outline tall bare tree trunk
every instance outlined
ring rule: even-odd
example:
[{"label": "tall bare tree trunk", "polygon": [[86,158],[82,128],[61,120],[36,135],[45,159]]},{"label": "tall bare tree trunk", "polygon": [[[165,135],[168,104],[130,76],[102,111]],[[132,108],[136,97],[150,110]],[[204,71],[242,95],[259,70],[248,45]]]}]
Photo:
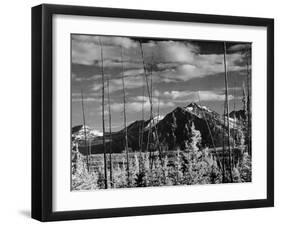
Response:
[{"label": "tall bare tree trunk", "polygon": [[223,140],[223,147],[222,156],[223,154],[222,161],[222,171],[223,169],[222,176],[222,180],[224,184],[226,182],[225,177],[225,133],[226,121],[225,123],[226,119],[225,121],[226,109],[225,111],[226,107],[226,99],[224,102],[224,110],[223,117],[224,121],[223,134],[222,138]]},{"label": "tall bare tree trunk", "polygon": [[[216,147],[214,141],[214,140],[210,126],[206,118],[206,116],[204,110],[200,111],[202,112],[203,117],[208,129],[209,134],[211,138],[212,144],[214,151],[215,155],[215,159],[218,160]],[[198,91],[198,92],[198,97],[199,103],[201,106],[200,91]],[[221,167],[220,164],[219,166]]]},{"label": "tall bare tree trunk", "polygon": [[144,104],[145,98],[144,100],[145,90],[145,79],[143,76],[143,81],[142,94],[143,98],[142,103],[142,118],[141,133],[140,147],[140,151],[143,152],[143,147],[144,131]]},{"label": "tall bare tree trunk", "polygon": [[121,45],[121,53],[122,71],[122,77],[123,95],[123,107],[124,123],[125,141],[125,150],[126,154],[127,168],[127,172],[128,186],[130,186],[130,175],[129,162],[129,158],[128,141],[127,127],[126,122],[126,96],[125,89],[124,72],[123,55],[123,49]]},{"label": "tall bare tree trunk", "polygon": [[88,153],[89,153],[88,157],[89,161],[88,159],[89,165],[89,171],[90,169],[91,155],[91,139],[89,139],[88,142],[89,142],[89,146]]},{"label": "tall bare tree trunk", "polygon": [[84,143],[87,153],[86,160],[87,170],[89,173],[89,152],[87,146],[87,139],[85,120],[84,106],[83,91],[81,88],[81,92],[82,106],[83,121],[84,137]]},{"label": "tall bare tree trunk", "polygon": [[114,184],[113,178],[112,161],[112,138],[111,121],[111,116],[110,95],[109,78],[107,78],[108,95],[108,106],[109,122],[109,136],[110,140],[109,145],[109,159],[110,175],[110,184],[112,188]]},{"label": "tall bare tree trunk", "polygon": [[102,81],[102,121],[103,139],[103,143],[104,161],[104,177],[105,189],[109,188],[108,187],[107,178],[107,157],[106,153],[105,138],[105,114],[104,103],[105,99],[104,95],[105,91],[104,80],[104,74],[103,57],[103,48],[101,40],[99,39],[101,50],[101,63]]},{"label": "tall bare tree trunk", "polygon": [[142,118],[141,125],[139,131],[139,173],[140,175],[143,169],[144,171],[144,159],[145,159],[142,154],[143,154],[143,150],[144,134],[144,104],[145,98],[144,100],[145,90],[145,79],[146,78],[142,77],[143,78],[142,95]]},{"label": "tall bare tree trunk", "polygon": [[[201,113],[202,112],[203,117],[208,129],[208,131],[210,135],[213,147],[213,148],[216,154],[216,148],[213,137],[210,127],[205,115],[205,113],[202,109]],[[201,105],[200,95],[200,91],[198,91],[198,96],[199,104]]]},{"label": "tall bare tree trunk", "polygon": [[[146,82],[147,89],[150,105],[151,106],[150,113],[150,120],[151,122],[152,108],[152,96],[151,94],[152,90],[150,90],[148,78],[147,71],[144,60],[144,55],[141,41],[139,41],[141,53],[143,66],[144,71],[144,75]],[[147,143],[146,152],[148,152],[149,145],[150,141],[150,137],[151,129],[150,127],[148,134],[148,138]],[[151,160],[151,151],[150,153],[150,162]],[[152,166],[152,164],[149,165]]]},{"label": "tall bare tree trunk", "polygon": [[157,100],[157,118],[155,126],[156,143],[157,147],[156,149],[158,149],[158,154],[163,168],[163,166],[164,162],[162,161],[163,159],[162,146],[161,148],[160,141],[158,131],[158,127],[156,126],[158,126],[160,114],[159,115],[160,107],[160,97],[158,93]]},{"label": "tall bare tree trunk", "polygon": [[151,96],[150,91],[148,78],[147,71],[144,60],[144,55],[143,51],[142,44],[143,43],[139,42],[141,51],[142,61],[144,72],[145,79],[147,88],[148,95],[150,103],[151,105],[152,99],[151,101]]},{"label": "tall bare tree trunk", "polygon": [[229,158],[230,174],[230,178],[231,182],[233,182],[232,171],[232,152],[230,142],[230,129],[229,112],[229,108],[228,91],[228,79],[227,70],[226,53],[226,42],[224,42],[224,62],[225,80],[225,88],[226,106],[227,121],[228,133],[228,144]]},{"label": "tall bare tree trunk", "polygon": [[250,62],[249,62],[251,58],[251,54],[250,49],[247,49],[247,59],[246,63],[247,67],[247,101],[247,118],[248,142],[248,152],[251,156],[251,144],[252,140],[251,135],[251,79],[249,66]]},{"label": "tall bare tree trunk", "polygon": [[[233,97],[233,104],[234,120],[234,130],[237,131],[237,127],[238,127],[237,123],[236,112],[236,75],[234,78],[234,82]],[[234,149],[237,145],[236,144],[236,139],[237,137],[235,133],[233,141],[233,151]]]},{"label": "tall bare tree trunk", "polygon": [[152,66],[151,64],[150,71],[150,124],[148,136],[147,149],[149,150],[151,162],[150,165],[151,170],[153,166],[154,152],[152,152],[150,145],[152,142],[154,145],[154,140],[152,128],[152,124],[154,123],[153,112],[153,95],[152,78]]}]

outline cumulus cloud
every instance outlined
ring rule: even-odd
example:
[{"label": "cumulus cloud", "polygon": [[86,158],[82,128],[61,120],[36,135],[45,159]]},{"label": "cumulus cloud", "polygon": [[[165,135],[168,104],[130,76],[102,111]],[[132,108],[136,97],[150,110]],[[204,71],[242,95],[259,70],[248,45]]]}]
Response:
[{"label": "cumulus cloud", "polygon": [[[162,94],[165,96],[165,97],[171,99],[175,102],[198,102],[199,100],[202,101],[223,101],[225,100],[225,96],[223,93],[214,91],[202,91],[198,92],[192,91],[167,91]],[[228,98],[230,100],[234,99],[233,95],[229,95]]]},{"label": "cumulus cloud", "polygon": [[[177,64],[179,65],[169,63],[165,65],[166,64],[160,64],[161,68],[167,68],[160,72],[159,76],[163,77],[163,81],[168,83],[170,82],[187,81],[191,79],[209,76],[224,72],[223,58],[223,54],[198,54],[194,56],[194,62],[187,64]],[[243,70],[247,67],[243,63],[243,59],[241,54],[235,53],[227,55],[227,68],[228,72],[239,71]]]},{"label": "cumulus cloud", "polygon": [[235,52],[249,50],[251,48],[251,44],[249,43],[247,44],[238,44],[234,45],[229,48],[228,47],[228,52]]},{"label": "cumulus cloud", "polygon": [[[95,74],[85,77],[87,76],[83,76],[76,74],[74,78],[74,76],[72,76],[72,81],[80,82],[84,82],[84,81],[88,82],[101,80],[102,76],[101,74]],[[105,77],[109,77],[111,75],[105,74]]]},{"label": "cumulus cloud", "polygon": [[72,38],[75,41],[81,43],[87,43],[93,45],[99,46],[101,44],[104,46],[116,46],[126,48],[133,48],[137,47],[138,43],[129,38],[124,37],[108,36],[102,36],[84,35],[73,35]]},{"label": "cumulus cloud", "polygon": [[176,63],[183,62],[187,63],[189,62],[193,62],[195,54],[199,51],[199,48],[195,45],[193,45],[189,43],[180,42],[176,41],[160,41],[155,48],[151,49],[153,56],[155,53],[157,61],[161,62],[165,62],[169,63],[174,62],[178,62]]},{"label": "cumulus cloud", "polygon": [[[153,83],[158,83],[185,82],[195,78],[200,78],[214,75],[224,72],[223,57],[222,53],[208,54],[201,54],[199,45],[185,41],[152,41],[142,43],[145,64],[149,71],[152,70],[153,79]],[[72,63],[101,67],[101,60],[99,40],[100,38],[103,45],[103,63],[105,70],[116,74],[107,76],[110,78],[110,92],[114,92],[122,89],[122,84],[120,68],[124,66],[125,84],[126,90],[131,89],[135,89],[143,86],[143,78],[144,72],[142,62],[140,47],[138,42],[129,38],[104,36],[72,35]],[[246,48],[250,44],[238,44],[230,47],[227,56],[227,68],[228,72],[241,71],[246,69],[244,53],[237,51]],[[92,91],[99,91],[102,87],[99,80],[92,88]],[[79,81],[90,79],[75,75],[74,80]],[[121,60],[121,45],[123,49],[123,63]],[[115,67],[119,67],[118,71]]]},{"label": "cumulus cloud", "polygon": [[135,48],[137,47],[137,43],[131,39],[123,37],[98,36],[81,35],[72,35],[72,63],[87,65],[99,64],[101,60],[101,44],[103,48],[104,62],[104,66],[121,66],[120,63],[121,47],[125,49]]},{"label": "cumulus cloud", "polygon": [[[102,43],[104,54],[104,60],[105,66],[110,66],[115,63],[116,66],[120,66],[120,62],[121,49],[120,47],[122,46],[124,53],[124,60],[131,59],[136,59],[139,66],[141,63],[141,55],[139,43],[129,38],[121,37],[100,36],[77,35],[72,35],[72,62],[74,63],[86,65],[91,65],[99,62],[101,58],[101,48],[100,43]],[[157,42],[150,42],[142,44],[144,56],[144,62],[149,63],[153,59],[159,62],[192,62],[194,59],[194,53],[198,52],[198,47],[189,43],[186,43],[174,41],[161,41]]]},{"label": "cumulus cloud", "polygon": [[[199,94],[200,100],[205,101],[223,101],[225,100],[225,96],[226,95],[217,93],[210,91],[201,91]],[[233,95],[228,95],[228,100],[232,100],[234,99]]]},{"label": "cumulus cloud", "polygon": [[[127,90],[139,88],[145,86],[146,88],[146,83],[144,83],[144,78],[143,69],[137,69],[133,70],[128,70],[124,72],[124,82],[126,92]],[[110,93],[121,90],[123,89],[122,78],[122,73],[121,73],[116,76],[113,75],[109,76],[109,89]],[[102,82],[100,78],[96,83],[94,83],[92,87],[92,91],[100,91],[102,88]],[[158,78],[154,76],[153,77],[153,82],[155,82],[156,84]],[[150,77],[148,77],[149,81],[150,83]],[[105,82],[105,87],[107,87],[107,85]]]},{"label": "cumulus cloud", "polygon": [[[85,98],[83,98],[83,102],[96,102],[100,103],[101,102],[101,98],[87,97]],[[82,98],[73,97],[75,98],[73,98],[72,96],[72,102],[82,102]]]},{"label": "cumulus cloud", "polygon": [[102,87],[103,87],[101,83],[94,83],[92,87],[93,92],[94,91],[98,91],[102,89]]},{"label": "cumulus cloud", "polygon": [[153,91],[153,95],[157,97],[159,97],[161,93],[160,92],[160,91],[156,89]]},{"label": "cumulus cloud", "polygon": [[[138,88],[143,86],[143,78],[141,77],[131,77],[129,76],[124,79],[125,90]],[[117,78],[119,79],[114,79],[110,80],[110,92],[118,91],[123,89],[122,80],[121,78]]]},{"label": "cumulus cloud", "polygon": [[144,71],[142,68],[140,69],[138,69],[126,70],[124,73],[125,76],[130,76],[143,75]]},{"label": "cumulus cloud", "polygon": [[[126,104],[126,110],[129,112],[140,112],[142,111],[142,107],[145,111],[149,111],[150,109],[150,101],[148,97],[146,96],[138,96],[130,98]],[[162,109],[165,108],[175,107],[175,103],[174,103],[171,101],[158,100],[157,98],[152,98],[153,107],[154,106],[156,106]],[[123,110],[123,103],[113,103],[111,106],[112,111],[119,112]]]}]

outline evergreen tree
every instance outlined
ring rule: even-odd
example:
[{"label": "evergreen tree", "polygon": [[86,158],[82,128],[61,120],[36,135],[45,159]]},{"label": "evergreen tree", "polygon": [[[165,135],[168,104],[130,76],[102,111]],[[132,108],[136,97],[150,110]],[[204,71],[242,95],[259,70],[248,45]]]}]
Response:
[{"label": "evergreen tree", "polygon": [[127,187],[128,182],[127,177],[127,166],[126,161],[124,155],[126,153],[122,154],[121,165],[121,167],[118,163],[117,167],[115,167],[114,171],[114,175],[113,179],[117,188],[122,188]]},{"label": "evergreen tree", "polygon": [[71,162],[72,166],[72,175],[75,175],[76,174],[77,166],[77,159],[79,151],[78,150],[78,142],[73,141],[72,144]]},{"label": "evergreen tree", "polygon": [[[220,173],[217,166],[216,162],[210,154],[209,155],[208,149],[200,149],[201,143],[201,132],[195,129],[194,123],[192,123],[186,142],[185,140],[185,145],[186,149],[181,153],[181,161],[182,165],[181,167],[183,175],[183,184],[199,184],[218,183],[220,180]],[[188,128],[186,125],[186,131]]]},{"label": "evergreen tree", "polygon": [[162,161],[163,161],[162,166],[162,183],[165,185],[172,185],[172,182],[169,176],[169,173],[170,169],[168,165],[169,161],[168,160],[168,156],[166,155]]},{"label": "evergreen tree", "polygon": [[236,143],[239,147],[240,145],[240,149],[241,147],[242,149],[245,144],[245,135],[242,127],[240,126],[238,126],[236,132],[235,136],[236,135],[235,139],[236,137]]},{"label": "evergreen tree", "polygon": [[158,154],[157,156],[155,156],[153,163],[153,165],[151,173],[151,181],[150,181],[153,187],[154,186],[159,186],[163,185],[163,173],[161,163],[159,156]]},{"label": "evergreen tree", "polygon": [[238,169],[240,177],[241,182],[251,182],[252,180],[252,166],[251,155],[250,155],[246,152],[244,152],[242,158],[241,162],[238,165]]},{"label": "evergreen tree", "polygon": [[173,183],[174,185],[178,185],[182,183],[183,178],[182,167],[182,160],[181,156],[180,152],[181,153],[179,148],[177,148],[176,155],[174,163],[174,169],[171,173],[171,175],[173,179]]},{"label": "evergreen tree", "polygon": [[139,166],[139,158],[137,153],[135,151],[134,156],[134,157],[130,159],[129,164],[130,162],[130,178],[129,176],[130,181],[130,185],[131,187],[135,187],[136,185],[136,179],[140,171]]},{"label": "evergreen tree", "polygon": [[147,187],[149,183],[149,163],[150,165],[149,158],[149,153],[142,153],[139,159],[139,171],[140,172],[136,173],[135,180],[136,187]]},{"label": "evergreen tree", "polygon": [[239,171],[235,166],[232,171],[233,178],[233,182],[238,183],[242,182],[241,181],[241,176]]},{"label": "evergreen tree", "polygon": [[72,176],[72,189],[75,190],[90,190],[99,188],[98,183],[98,175],[93,171],[89,172],[87,169],[86,159],[83,155],[78,152],[77,155],[76,170],[74,174]]},{"label": "evergreen tree", "polygon": [[190,129],[190,133],[188,139],[186,143],[186,148],[182,154],[183,160],[183,167],[182,165],[184,175],[184,179],[186,184],[197,184],[199,181],[198,177],[200,176],[199,173],[201,165],[200,164],[200,158],[202,158],[202,154],[199,150],[198,146],[201,142],[201,136],[200,131],[196,130],[193,122],[192,125]]}]

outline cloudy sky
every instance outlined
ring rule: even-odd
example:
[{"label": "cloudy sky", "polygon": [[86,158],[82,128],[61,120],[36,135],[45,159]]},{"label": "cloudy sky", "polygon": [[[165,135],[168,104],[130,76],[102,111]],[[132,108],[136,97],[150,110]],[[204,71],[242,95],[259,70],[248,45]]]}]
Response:
[{"label": "cloudy sky", "polygon": [[[83,123],[81,103],[81,90],[83,90],[86,124],[101,132],[101,97],[102,93],[101,46],[102,43],[103,61],[105,79],[109,84],[109,88],[112,116],[112,130],[116,131],[122,128],[123,122],[123,109],[122,74],[124,70],[126,97],[127,120],[128,124],[142,118],[142,106],[144,106],[145,118],[148,119],[150,107],[142,60],[144,60],[150,86],[150,76],[152,77],[154,114],[157,114],[158,106],[160,114],[164,115],[171,111],[178,106],[184,107],[193,102],[198,102],[222,114],[224,101],[224,76],[223,53],[223,42],[161,39],[135,38],[107,36],[82,35],[72,34],[72,60],[71,64],[72,82],[72,126],[79,125]],[[246,63],[248,59],[246,50],[250,49],[250,44],[244,43],[233,43],[227,42],[227,65],[229,84],[230,111],[234,109],[234,103],[236,110],[242,108],[241,102],[243,82],[246,82]],[[143,58],[140,46],[142,42]],[[120,60],[123,54],[123,61]],[[107,84],[104,90],[108,89]]]}]

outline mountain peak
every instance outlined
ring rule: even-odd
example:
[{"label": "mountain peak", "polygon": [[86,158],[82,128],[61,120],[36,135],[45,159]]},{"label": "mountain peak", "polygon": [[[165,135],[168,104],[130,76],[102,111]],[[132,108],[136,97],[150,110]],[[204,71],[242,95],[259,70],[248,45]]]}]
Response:
[{"label": "mountain peak", "polygon": [[192,102],[186,107],[191,107],[198,106],[196,107],[200,106],[194,102]]},{"label": "mountain peak", "polygon": [[208,107],[201,105],[198,104],[194,102],[190,103],[187,107],[185,107],[186,110],[194,112],[195,111],[201,109],[199,110],[204,110],[210,113],[212,112]]},{"label": "mountain peak", "polygon": [[93,137],[99,136],[103,136],[103,133],[86,125],[85,126],[83,125],[77,125],[79,126],[74,126],[72,129],[72,134],[77,134],[77,137],[81,138],[81,139],[85,137],[85,132],[86,134],[86,136]]}]

